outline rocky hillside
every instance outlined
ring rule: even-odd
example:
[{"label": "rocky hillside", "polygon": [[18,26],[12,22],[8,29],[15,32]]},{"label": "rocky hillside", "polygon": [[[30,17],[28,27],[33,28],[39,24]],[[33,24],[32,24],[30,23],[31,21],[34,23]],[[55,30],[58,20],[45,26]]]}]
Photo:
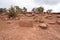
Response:
[{"label": "rocky hillside", "polygon": [[41,13],[35,14],[37,13],[31,13],[33,14],[29,13],[27,14],[19,14],[16,18],[12,19],[7,19],[7,16],[3,14],[1,15],[0,16],[0,40],[60,40],[60,14],[56,13],[58,14],[51,13],[53,14],[49,14],[45,13],[46,14],[43,13],[39,14]]}]

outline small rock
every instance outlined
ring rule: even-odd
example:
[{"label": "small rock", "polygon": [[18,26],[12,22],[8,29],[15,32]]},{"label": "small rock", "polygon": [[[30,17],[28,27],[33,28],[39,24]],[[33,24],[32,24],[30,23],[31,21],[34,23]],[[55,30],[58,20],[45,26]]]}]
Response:
[{"label": "small rock", "polygon": [[49,22],[49,24],[55,24],[54,20],[53,22]]},{"label": "small rock", "polygon": [[7,21],[7,24],[11,24],[11,21]]},{"label": "small rock", "polygon": [[44,20],[41,20],[38,22],[43,23],[44,23]]},{"label": "small rock", "polygon": [[32,17],[32,14],[25,14],[27,15],[25,16]]},{"label": "small rock", "polygon": [[48,25],[44,23],[42,23],[38,26],[43,29],[47,29]]},{"label": "small rock", "polygon": [[60,15],[57,15],[57,18],[60,18]]},{"label": "small rock", "polygon": [[56,21],[57,24],[60,24],[60,21]]},{"label": "small rock", "polygon": [[9,18],[5,18],[6,22],[8,19]]}]

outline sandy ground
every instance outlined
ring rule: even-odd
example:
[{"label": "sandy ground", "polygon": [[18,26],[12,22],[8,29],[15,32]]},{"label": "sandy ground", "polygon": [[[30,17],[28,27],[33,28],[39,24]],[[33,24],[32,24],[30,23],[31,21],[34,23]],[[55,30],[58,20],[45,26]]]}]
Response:
[{"label": "sandy ground", "polygon": [[[1,19],[0,24],[0,40],[60,40],[60,24],[55,21],[60,21],[60,18],[56,16],[60,16],[60,14],[56,14],[48,15],[47,14],[43,15],[35,14],[35,16],[28,17],[25,15],[21,14],[18,18],[17,16],[17,19],[10,20],[4,21],[5,20],[2,21]],[[42,17],[42,20],[45,22],[42,22],[48,25],[48,28],[47,29],[43,29],[40,27],[39,26],[40,23],[34,21],[34,17],[37,17],[37,15],[39,19],[40,18]],[[48,16],[49,16],[49,17],[48,18]]]}]

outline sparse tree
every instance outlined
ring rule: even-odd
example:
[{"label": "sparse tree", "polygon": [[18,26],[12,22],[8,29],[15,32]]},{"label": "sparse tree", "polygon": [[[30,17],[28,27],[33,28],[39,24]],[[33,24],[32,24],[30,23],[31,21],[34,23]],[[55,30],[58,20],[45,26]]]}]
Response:
[{"label": "sparse tree", "polygon": [[16,10],[16,12],[22,12],[22,10],[23,9],[19,8],[19,6],[15,6]]},{"label": "sparse tree", "polygon": [[0,14],[4,13],[2,12],[6,13],[7,12],[6,8],[0,8]]},{"label": "sparse tree", "polygon": [[15,6],[15,10],[17,14],[18,14],[22,12],[22,10],[19,6]]},{"label": "sparse tree", "polygon": [[6,8],[0,8],[0,12],[6,12]]},{"label": "sparse tree", "polygon": [[12,5],[10,9],[9,8],[8,18],[12,18],[11,17],[13,18],[17,16],[17,14],[14,7]]},{"label": "sparse tree", "polygon": [[35,12],[35,8],[34,9],[33,7],[32,12]]},{"label": "sparse tree", "polygon": [[52,9],[48,9],[47,12],[47,13],[51,13],[52,11]]},{"label": "sparse tree", "polygon": [[38,7],[37,10],[39,12],[43,12],[44,10],[44,8],[42,7]]},{"label": "sparse tree", "polygon": [[7,12],[7,9],[5,8],[3,8],[3,12]]},{"label": "sparse tree", "polygon": [[3,8],[0,8],[0,12],[3,12]]},{"label": "sparse tree", "polygon": [[23,12],[27,12],[27,8],[25,7],[23,7]]}]

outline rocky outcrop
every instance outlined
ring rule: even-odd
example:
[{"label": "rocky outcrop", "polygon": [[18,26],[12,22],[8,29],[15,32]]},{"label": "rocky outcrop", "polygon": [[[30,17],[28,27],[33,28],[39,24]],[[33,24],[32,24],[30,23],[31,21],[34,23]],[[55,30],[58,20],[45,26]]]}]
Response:
[{"label": "rocky outcrop", "polygon": [[47,29],[48,27],[48,25],[44,23],[39,24],[39,27],[43,29]]}]

